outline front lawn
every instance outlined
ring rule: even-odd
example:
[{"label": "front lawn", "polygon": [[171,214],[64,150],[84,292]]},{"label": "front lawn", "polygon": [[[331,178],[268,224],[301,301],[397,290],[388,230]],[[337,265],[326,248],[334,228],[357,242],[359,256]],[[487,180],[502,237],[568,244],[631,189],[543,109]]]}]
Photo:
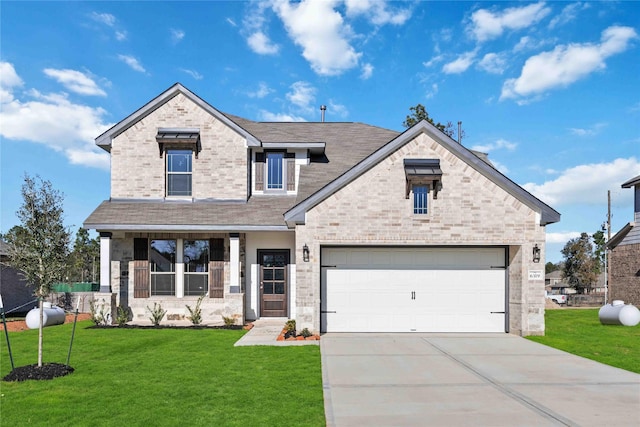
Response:
[{"label": "front lawn", "polygon": [[602,325],[599,320],[598,309],[565,309],[561,310],[547,310],[545,315],[546,329],[546,336],[526,337],[533,341],[606,364],[634,372],[640,373],[640,324],[635,327],[611,325]]},{"label": "front lawn", "polygon": [[[0,382],[1,424],[7,426],[30,425],[154,426],[301,425],[315,426],[325,425],[319,346],[257,347],[232,347],[246,331],[199,329],[91,329],[91,322],[78,322],[70,364],[76,370],[71,375],[47,381]],[[66,363],[72,324],[44,328],[44,362]],[[16,367],[37,363],[37,330],[9,333]],[[2,335],[0,376],[4,377],[11,371],[4,331]]]}]

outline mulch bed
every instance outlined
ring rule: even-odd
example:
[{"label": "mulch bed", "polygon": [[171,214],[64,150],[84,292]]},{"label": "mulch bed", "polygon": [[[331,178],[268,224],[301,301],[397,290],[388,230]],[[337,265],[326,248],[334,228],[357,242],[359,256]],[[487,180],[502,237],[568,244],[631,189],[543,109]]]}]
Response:
[{"label": "mulch bed", "polygon": [[45,363],[40,367],[36,364],[18,367],[14,369],[11,373],[3,377],[3,381],[14,382],[19,382],[29,380],[50,380],[57,377],[61,377],[69,374],[73,372],[74,368],[63,364],[55,363]]}]

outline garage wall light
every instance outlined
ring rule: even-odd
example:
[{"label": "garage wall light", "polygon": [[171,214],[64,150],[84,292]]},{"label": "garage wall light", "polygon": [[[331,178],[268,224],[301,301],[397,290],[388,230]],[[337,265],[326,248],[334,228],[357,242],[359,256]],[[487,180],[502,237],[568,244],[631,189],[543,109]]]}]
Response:
[{"label": "garage wall light", "polygon": [[305,262],[309,262],[309,247],[305,244],[302,249],[303,251],[303,261]]},{"label": "garage wall light", "polygon": [[539,263],[541,254],[541,251],[537,244],[535,244],[535,246],[533,248],[533,262],[535,263]]}]

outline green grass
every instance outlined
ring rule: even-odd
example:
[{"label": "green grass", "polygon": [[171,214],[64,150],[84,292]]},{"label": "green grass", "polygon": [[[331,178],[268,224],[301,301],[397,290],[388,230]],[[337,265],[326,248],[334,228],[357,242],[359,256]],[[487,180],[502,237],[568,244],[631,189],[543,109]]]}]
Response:
[{"label": "green grass", "polygon": [[[325,425],[319,346],[255,347],[232,347],[245,332],[236,330],[180,329],[90,329],[91,322],[78,322],[70,364],[75,370],[73,374],[48,381],[0,382],[1,426],[45,425],[50,426],[177,426],[260,426],[279,425],[316,426]],[[66,363],[71,331],[71,324],[44,328],[44,362]],[[16,367],[37,363],[37,330],[9,333]],[[11,369],[5,338],[2,331],[0,375],[4,377]]]},{"label": "green grass", "polygon": [[545,336],[538,336],[526,337],[533,341],[609,365],[630,371],[640,373],[640,324],[634,327],[613,325],[602,325],[599,320],[598,309],[565,309],[563,310],[547,310],[545,315],[546,329]]}]

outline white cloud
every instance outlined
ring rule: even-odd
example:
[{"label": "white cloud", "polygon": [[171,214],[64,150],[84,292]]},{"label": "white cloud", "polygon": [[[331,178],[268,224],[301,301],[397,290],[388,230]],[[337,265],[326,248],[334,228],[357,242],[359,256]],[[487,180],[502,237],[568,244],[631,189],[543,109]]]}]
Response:
[{"label": "white cloud", "polygon": [[361,79],[366,80],[370,78],[372,76],[374,68],[370,63],[364,63],[362,67]]},{"label": "white cloud", "polygon": [[459,74],[465,72],[474,62],[477,51],[476,50],[464,53],[458,56],[455,60],[448,63],[443,66],[442,71],[447,74]]},{"label": "white cloud", "polygon": [[251,98],[257,98],[261,99],[267,96],[274,91],[264,82],[260,82],[257,90],[256,91],[247,93],[247,95]]},{"label": "white cloud", "polygon": [[510,151],[514,151],[517,147],[517,143],[513,143],[501,138],[494,142],[482,145],[476,145],[471,148],[473,150],[488,153],[492,151],[503,149]]},{"label": "white cloud", "polygon": [[480,9],[474,12],[471,16],[471,24],[467,27],[467,31],[480,42],[494,39],[502,35],[505,30],[519,30],[530,26],[537,23],[550,13],[551,9],[545,6],[544,2],[538,3],[520,7],[513,7],[505,9],[501,12],[495,12],[485,9]]},{"label": "white cloud", "polygon": [[602,200],[594,195],[594,189],[600,189],[605,195],[607,189],[618,188],[622,182],[628,181],[629,177],[638,175],[640,168],[640,161],[634,157],[627,158],[619,158],[609,163],[601,163],[581,165],[564,170],[558,177],[551,181],[547,181],[542,184],[528,183],[522,187],[546,203],[552,205],[565,205],[577,203],[589,205],[602,205]]},{"label": "white cloud", "polygon": [[583,129],[585,128],[569,128],[570,133],[577,136],[594,136],[598,134],[601,130],[608,125],[605,123],[597,123],[589,128]]},{"label": "white cloud", "polygon": [[285,95],[287,100],[307,113],[313,111],[313,102],[315,102],[315,97],[316,89],[307,82],[301,81],[291,84],[291,91]]},{"label": "white cloud", "polygon": [[489,73],[494,74],[502,74],[507,66],[507,62],[504,55],[493,53],[488,53],[479,61],[478,66],[479,68]]},{"label": "white cloud", "polygon": [[101,23],[110,27],[114,26],[116,22],[116,19],[114,15],[107,13],[99,13],[94,11],[90,15],[91,18],[95,21]]},{"label": "white cloud", "polygon": [[581,236],[580,232],[546,232],[546,244],[557,243],[564,244],[571,239]]},{"label": "white cloud", "polygon": [[183,40],[185,36],[185,32],[183,30],[177,29],[173,29],[173,27],[170,31],[172,43],[176,44]]},{"label": "white cloud", "polygon": [[[113,125],[104,123],[103,119],[107,112],[101,108],[72,103],[64,93],[43,94],[34,89],[26,91],[26,99],[16,99],[12,91],[14,87],[18,87],[21,80],[16,81],[17,74],[13,75],[10,80],[4,81],[5,77],[3,72],[2,90],[9,92],[10,97],[3,97],[0,112],[0,120],[3,124],[0,130],[2,137],[10,140],[34,142],[45,145],[56,151],[64,152],[71,163],[78,164],[105,169],[109,169],[109,155],[94,145],[94,138]],[[12,70],[13,66],[7,63],[0,63],[0,70]]]},{"label": "white cloud", "polygon": [[107,96],[106,94],[90,77],[83,73],[75,70],[67,69],[57,69],[48,68],[44,69],[45,76],[46,75],[56,80],[71,91],[83,95]]},{"label": "white cloud", "polygon": [[431,99],[438,93],[439,87],[437,83],[433,83],[426,93],[425,96],[427,99]]},{"label": "white cloud", "polygon": [[411,16],[411,9],[396,9],[390,10],[389,5],[386,1],[380,0],[345,0],[346,10],[347,17],[354,17],[362,15],[366,16],[373,24],[378,25],[392,24],[393,25],[403,25]]},{"label": "white cloud", "polygon": [[272,113],[265,110],[261,110],[259,114],[261,121],[272,122],[305,122],[308,121],[299,116],[292,115],[281,113]]},{"label": "white cloud", "polygon": [[438,63],[443,61],[444,60],[444,56],[442,53],[431,58],[429,61],[423,62],[423,65],[428,68],[429,68]]},{"label": "white cloud", "polygon": [[116,18],[114,15],[107,13],[99,13],[94,11],[89,15],[91,19],[95,21],[108,27],[114,31],[114,35],[118,41],[123,41],[127,39],[127,32],[120,28],[116,28],[118,27]]},{"label": "white cloud", "polygon": [[347,107],[341,104],[337,104],[332,100],[330,100],[327,109],[327,114],[334,115],[336,115],[342,118],[344,118],[348,117],[349,113]]},{"label": "white cloud", "polygon": [[576,19],[579,12],[583,10],[587,9],[591,6],[587,3],[577,2],[568,5],[564,7],[560,14],[554,17],[549,23],[549,28],[552,29],[570,22]]},{"label": "white cloud", "polygon": [[179,70],[189,75],[196,80],[201,80],[203,79],[203,75],[198,72],[194,70],[186,69],[182,68]]},{"label": "white cloud", "polygon": [[13,101],[13,88],[23,86],[24,82],[22,80],[18,75],[15,70],[14,66],[10,63],[4,62],[0,62],[0,102],[4,103]]},{"label": "white cloud", "polygon": [[352,31],[350,26],[344,22],[342,15],[333,8],[338,3],[334,0],[320,1],[304,0],[298,3],[292,4],[285,0],[276,0],[274,4],[274,10],[284,23],[287,32],[296,45],[300,46],[303,51],[303,57],[310,63],[311,67],[318,75],[338,75],[357,66],[361,55],[350,44],[349,40],[352,36]]},{"label": "white cloud", "polygon": [[256,53],[264,55],[270,55],[278,53],[279,49],[278,45],[271,42],[271,40],[261,31],[257,31],[247,38],[247,42],[250,48]]},{"label": "white cloud", "polygon": [[237,27],[237,23],[232,19],[228,17],[226,18],[226,22],[230,24],[231,26],[236,27]]},{"label": "white cloud", "polygon": [[629,27],[612,26],[603,31],[600,44],[585,43],[581,44],[559,45],[552,51],[544,52],[528,58],[522,69],[520,77],[509,79],[504,82],[500,99],[519,99],[519,98],[539,95],[549,90],[559,87],[565,87],[595,71],[606,68],[605,59],[613,55],[626,50],[631,40],[637,38],[637,33],[633,28]]},{"label": "white cloud", "polygon": [[126,64],[131,68],[136,71],[144,73],[146,73],[145,69],[139,61],[139,60],[132,56],[128,55],[124,55],[120,54],[117,58]]}]

